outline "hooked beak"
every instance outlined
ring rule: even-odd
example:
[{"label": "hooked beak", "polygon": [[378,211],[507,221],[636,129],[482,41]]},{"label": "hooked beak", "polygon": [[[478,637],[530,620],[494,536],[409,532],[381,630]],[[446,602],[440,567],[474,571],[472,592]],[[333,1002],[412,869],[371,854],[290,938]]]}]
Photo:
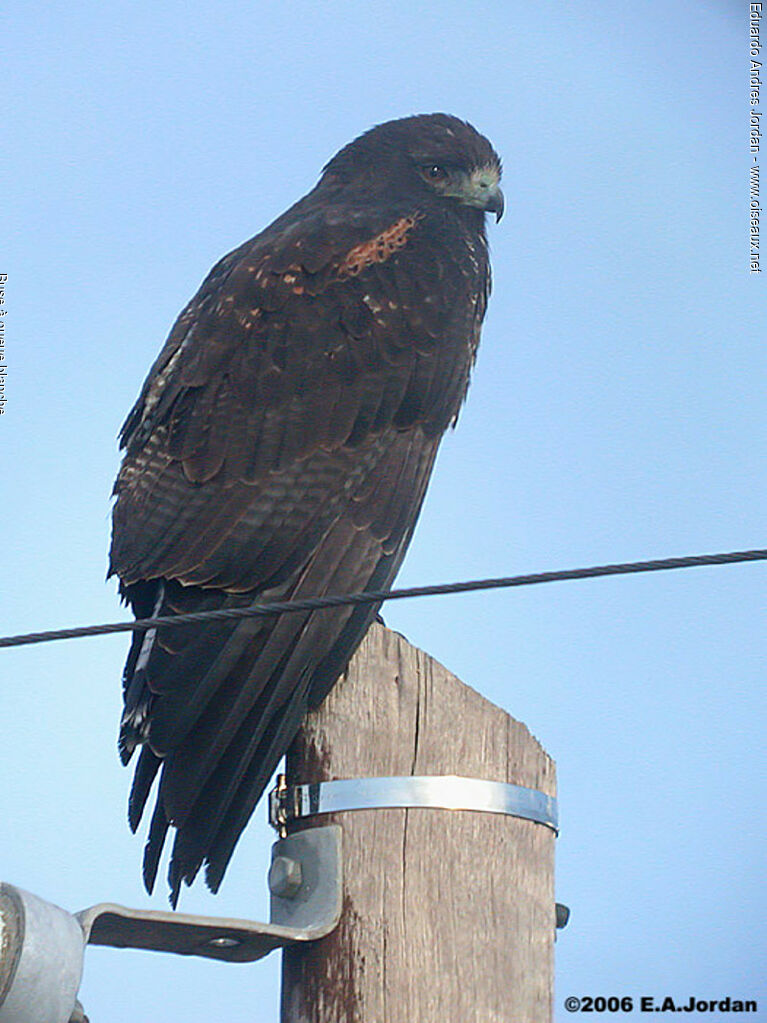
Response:
[{"label": "hooked beak", "polygon": [[493,166],[488,166],[477,169],[470,174],[463,177],[458,190],[454,194],[465,204],[496,215],[496,222],[500,221],[503,214],[505,205],[503,193],[499,185],[499,170]]},{"label": "hooked beak", "polygon": [[496,224],[503,216],[505,205],[504,195],[500,187],[496,185],[488,194],[486,202],[483,208],[486,212],[495,213]]}]

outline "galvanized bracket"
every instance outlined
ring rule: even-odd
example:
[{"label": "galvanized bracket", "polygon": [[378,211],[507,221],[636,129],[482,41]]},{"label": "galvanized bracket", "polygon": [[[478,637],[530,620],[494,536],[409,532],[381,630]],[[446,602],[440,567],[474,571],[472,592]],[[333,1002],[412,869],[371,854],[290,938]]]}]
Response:
[{"label": "galvanized bracket", "polygon": [[340,919],[342,900],[341,828],[338,824],[299,832],[273,843],[269,881],[271,893],[269,923],[233,918],[208,917],[172,912],[141,910],[108,903],[95,905],[76,914],[88,944],[169,952],[233,962],[255,961],[277,948],[294,943],[316,940],[334,929]]}]

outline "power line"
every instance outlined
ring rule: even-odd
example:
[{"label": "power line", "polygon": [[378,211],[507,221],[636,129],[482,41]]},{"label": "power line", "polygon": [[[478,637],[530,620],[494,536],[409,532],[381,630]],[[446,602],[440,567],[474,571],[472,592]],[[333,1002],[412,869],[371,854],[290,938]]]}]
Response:
[{"label": "power line", "polygon": [[0,637],[0,648],[16,647],[60,640],[127,632],[140,632],[152,629],[222,620],[258,617],[318,610],[332,607],[382,602],[391,600],[525,586],[562,581],[755,561],[767,560],[767,549],[697,555],[551,571],[504,577],[386,590],[373,591],[255,604],[248,607],[231,608],[139,619],[134,621],[85,626]]}]

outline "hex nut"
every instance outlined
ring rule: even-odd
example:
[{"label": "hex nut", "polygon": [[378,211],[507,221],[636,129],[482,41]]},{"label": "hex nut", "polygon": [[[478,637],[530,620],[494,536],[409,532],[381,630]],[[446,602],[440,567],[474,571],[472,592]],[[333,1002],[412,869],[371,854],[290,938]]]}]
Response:
[{"label": "hex nut", "polygon": [[276,896],[284,898],[293,898],[299,890],[303,881],[300,861],[284,856],[276,856],[272,862],[268,876],[268,884],[270,892]]}]

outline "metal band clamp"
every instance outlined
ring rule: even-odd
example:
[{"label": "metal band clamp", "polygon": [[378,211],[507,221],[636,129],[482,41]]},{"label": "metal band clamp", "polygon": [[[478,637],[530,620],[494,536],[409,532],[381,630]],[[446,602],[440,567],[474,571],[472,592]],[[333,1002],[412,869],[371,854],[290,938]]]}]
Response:
[{"label": "metal band clamp", "polygon": [[287,787],[284,775],[280,775],[276,786],[269,795],[269,819],[272,826],[283,835],[292,821],[327,813],[378,808],[434,808],[477,811],[504,814],[534,821],[558,832],[557,799],[540,791],[508,783],[450,775],[359,778],[307,784]]}]

